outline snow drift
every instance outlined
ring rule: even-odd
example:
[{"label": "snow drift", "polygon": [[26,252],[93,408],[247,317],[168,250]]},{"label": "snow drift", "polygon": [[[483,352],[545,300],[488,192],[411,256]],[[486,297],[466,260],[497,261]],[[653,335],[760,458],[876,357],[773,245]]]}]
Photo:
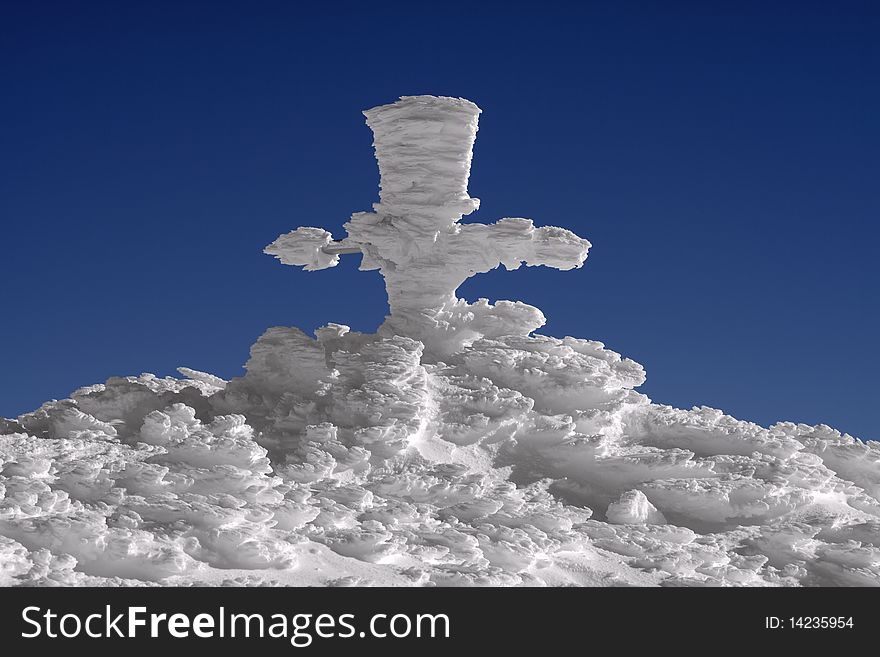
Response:
[{"label": "snow drift", "polygon": [[346,254],[361,253],[363,270],[379,269],[386,283],[391,313],[375,335],[330,323],[310,337],[296,328],[272,327],[252,347],[246,375],[230,381],[182,367],[181,378],[127,377],[84,388],[13,420],[0,420],[0,585],[282,584],[299,585],[880,585],[880,448],[829,428],[781,423],[767,429],[704,407],[687,411],[659,405],[634,390],[644,381],[643,367],[594,341],[534,334],[545,322],[540,310],[520,302],[457,299],[454,291],[470,276],[496,268],[543,265],[565,270],[582,266],[591,244],[566,230],[511,217],[490,225],[458,223],[479,205],[466,191],[479,109],[467,100],[418,95],[367,111],[381,174],[380,202],[351,218],[341,241],[319,228],[298,228],[265,249],[283,263],[316,270],[334,266]]}]

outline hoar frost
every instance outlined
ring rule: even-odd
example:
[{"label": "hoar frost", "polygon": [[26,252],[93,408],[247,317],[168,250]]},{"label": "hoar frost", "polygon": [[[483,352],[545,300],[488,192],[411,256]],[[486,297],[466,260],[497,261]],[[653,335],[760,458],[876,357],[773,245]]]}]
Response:
[{"label": "hoar frost", "polygon": [[563,228],[537,227],[527,218],[504,218],[491,225],[458,222],[480,204],[466,192],[480,109],[467,100],[417,95],[367,111],[381,176],[381,196],[372,211],[353,214],[340,241],[321,228],[298,228],[265,248],[283,263],[318,271],[360,252],[362,270],[378,270],[385,280],[391,312],[375,335],[330,323],[308,336],[296,328],[272,327],[253,345],[245,376],[230,381],[182,367],[182,379],[149,375],[111,379],[11,420],[0,419],[0,585],[282,584],[299,585],[880,585],[880,448],[827,427],[780,423],[767,429],[704,407],[687,411],[653,403],[635,390],[644,380],[643,367],[594,341],[534,334],[546,321],[538,308],[519,302],[457,299],[454,292],[468,277],[499,267],[548,266],[567,271],[582,266],[591,244]]}]

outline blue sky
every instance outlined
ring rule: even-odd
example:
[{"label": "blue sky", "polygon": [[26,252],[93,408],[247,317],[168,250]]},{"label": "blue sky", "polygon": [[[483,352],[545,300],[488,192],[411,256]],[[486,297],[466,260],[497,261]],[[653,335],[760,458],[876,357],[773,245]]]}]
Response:
[{"label": "blue sky", "polygon": [[461,296],[518,299],[540,306],[549,319],[544,333],[593,338],[645,365],[649,379],[642,389],[656,401],[687,407],[701,403],[765,425],[782,419],[828,424],[866,439],[880,439],[875,409],[880,365],[877,248],[880,203],[880,11],[870,3],[325,3],[92,3],[10,2],[0,8],[0,224],[2,228],[0,352],[0,415],[13,416],[110,376],[150,371],[165,376],[180,364],[230,377],[240,374],[251,343],[270,325],[295,325],[309,331],[330,320],[373,331],[387,311],[379,274],[358,272],[352,257],[334,270],[306,274],[280,265],[260,251],[279,234],[301,225],[323,226],[336,233],[352,211],[368,210],[377,197],[378,176],[361,110],[407,95],[427,93],[468,97],[483,108],[469,191],[483,202],[473,221],[518,216],[571,229],[594,242],[586,267],[571,273],[535,268],[476,276],[462,287]]}]

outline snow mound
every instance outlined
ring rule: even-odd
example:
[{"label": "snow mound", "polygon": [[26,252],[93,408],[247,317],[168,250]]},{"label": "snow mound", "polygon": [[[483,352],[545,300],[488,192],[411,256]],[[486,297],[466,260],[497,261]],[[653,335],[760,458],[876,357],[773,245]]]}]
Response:
[{"label": "snow mound", "polygon": [[354,213],[340,242],[319,228],[299,228],[265,249],[283,263],[316,270],[333,266],[347,253],[362,253],[362,269],[378,269],[385,279],[392,312],[375,335],[328,323],[310,336],[295,328],[272,327],[253,345],[244,376],[228,382],[205,372],[180,367],[181,379],[143,374],[89,386],[0,425],[0,585],[286,584],[291,585],[648,585],[773,586],[880,585],[880,448],[829,428],[781,423],[765,429],[706,407],[682,410],[656,404],[635,390],[646,377],[641,366],[594,341],[534,334],[545,320],[537,308],[518,302],[456,299],[455,290],[468,277],[500,266],[543,265],[565,270],[582,266],[591,244],[568,231],[513,217],[490,225],[457,223],[479,204],[466,193],[479,108],[466,100],[418,96],[367,111],[381,173],[381,199],[372,213]]}]

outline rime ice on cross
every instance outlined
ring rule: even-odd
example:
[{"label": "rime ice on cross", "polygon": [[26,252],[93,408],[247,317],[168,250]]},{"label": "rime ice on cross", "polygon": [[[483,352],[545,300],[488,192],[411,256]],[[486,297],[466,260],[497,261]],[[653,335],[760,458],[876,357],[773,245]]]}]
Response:
[{"label": "rime ice on cross", "polygon": [[327,230],[302,227],[281,236],[264,250],[285,264],[302,266],[309,271],[336,266],[340,254],[362,252],[361,270],[379,269],[385,280],[391,313],[378,332],[408,336],[423,341],[427,358],[443,358],[479,338],[529,334],[546,321],[538,308],[519,302],[500,301],[493,305],[483,298],[472,304],[455,297],[455,291],[467,278],[503,265],[510,271],[524,263],[529,266],[544,265],[563,270],[581,267],[591,244],[568,230],[554,227],[535,228],[530,219],[506,218],[494,224],[458,224],[459,220],[479,207],[479,200],[468,196],[467,186],[480,109],[470,101],[451,97],[407,96],[394,103],[363,112],[374,135],[374,145],[380,171],[380,202],[373,204],[373,212],[356,212],[345,225],[348,237],[336,242]]}]

